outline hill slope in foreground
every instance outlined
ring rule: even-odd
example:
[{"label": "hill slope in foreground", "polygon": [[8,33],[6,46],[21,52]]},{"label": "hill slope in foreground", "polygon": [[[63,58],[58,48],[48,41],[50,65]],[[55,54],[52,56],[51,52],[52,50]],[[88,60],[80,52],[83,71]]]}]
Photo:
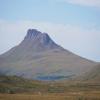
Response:
[{"label": "hill slope in foreground", "polygon": [[83,58],[79,56],[74,54],[58,45],[51,39],[47,33],[42,33],[39,31],[35,29],[29,29],[27,32],[27,34],[22,42],[17,46],[16,46],[7,52],[1,55],[0,56],[0,73],[2,74],[9,75],[13,75],[20,76],[26,78],[40,80],[54,80],[65,79],[69,79],[79,75],[88,71],[94,66],[98,63],[96,63],[94,62]]},{"label": "hill slope in foreground", "polygon": [[98,65],[93,67],[90,71],[85,73],[86,74],[81,77],[81,78],[83,81],[87,81],[100,82],[100,64],[98,64]]}]

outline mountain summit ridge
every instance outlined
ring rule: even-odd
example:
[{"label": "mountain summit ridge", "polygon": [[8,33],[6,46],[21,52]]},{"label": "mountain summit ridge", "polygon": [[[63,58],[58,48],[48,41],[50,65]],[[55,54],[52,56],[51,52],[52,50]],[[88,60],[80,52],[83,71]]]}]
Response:
[{"label": "mountain summit ridge", "polygon": [[43,33],[39,31],[36,29],[28,29],[27,34],[25,37],[25,39],[32,39],[40,37],[48,40],[53,40],[49,37],[48,33],[44,33],[43,31]]},{"label": "mountain summit ridge", "polygon": [[31,38],[36,36],[43,33],[41,33],[41,32],[36,29],[28,29],[27,34],[25,38]]},{"label": "mountain summit ridge", "polygon": [[29,29],[27,32],[27,34],[21,44],[24,45],[24,43],[27,44],[28,47],[30,45],[31,48],[35,48],[34,51],[43,51],[47,50],[51,49],[49,50],[54,49],[59,49],[63,50],[65,49],[55,43],[50,37],[47,33],[43,33],[35,29]]}]

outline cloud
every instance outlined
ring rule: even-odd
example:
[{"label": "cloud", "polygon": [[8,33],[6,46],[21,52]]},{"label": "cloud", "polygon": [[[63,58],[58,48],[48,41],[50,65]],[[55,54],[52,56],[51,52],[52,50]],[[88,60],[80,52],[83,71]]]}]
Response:
[{"label": "cloud", "polygon": [[100,52],[100,45],[99,47],[100,39],[100,32],[99,28],[98,30],[93,27],[88,28],[84,28],[80,26],[75,26],[67,24],[66,25],[62,24],[59,24],[47,22],[42,22],[26,21],[22,21],[12,22],[4,20],[0,20],[0,53],[2,53],[6,51],[12,47],[20,43],[23,39],[26,34],[27,30],[30,28],[35,28],[43,32],[47,32],[52,38],[56,43],[61,45],[65,48],[75,53],[87,58],[95,60],[100,60],[100,56],[99,58]]},{"label": "cloud", "polygon": [[57,0],[55,1],[65,2],[73,4],[84,5],[85,6],[89,6],[100,7],[100,0]]}]

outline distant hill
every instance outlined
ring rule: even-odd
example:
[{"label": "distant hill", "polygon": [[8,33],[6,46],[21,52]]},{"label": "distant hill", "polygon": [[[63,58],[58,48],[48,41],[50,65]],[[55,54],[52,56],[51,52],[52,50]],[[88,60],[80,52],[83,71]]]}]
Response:
[{"label": "distant hill", "polygon": [[22,42],[17,46],[16,46],[7,52],[1,55],[0,56],[0,73],[6,75],[13,75],[20,76],[26,78],[40,80],[57,80],[66,79],[70,79],[74,77],[78,76],[90,70],[93,66],[97,65],[97,63],[86,59],[79,56],[65,49],[57,44],[51,39],[47,33],[43,33],[35,29],[29,29],[27,32],[27,34]]},{"label": "distant hill", "polygon": [[82,80],[87,81],[89,81],[100,82],[100,64],[98,65],[93,67],[89,72],[85,73],[85,74],[82,78]]}]

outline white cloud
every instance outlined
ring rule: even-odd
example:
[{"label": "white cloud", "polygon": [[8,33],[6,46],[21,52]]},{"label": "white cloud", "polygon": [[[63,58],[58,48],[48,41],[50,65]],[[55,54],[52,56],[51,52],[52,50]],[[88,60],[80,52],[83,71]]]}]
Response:
[{"label": "white cloud", "polygon": [[88,6],[100,7],[100,0],[55,0],[57,1],[70,3],[75,4]]},{"label": "white cloud", "polygon": [[35,28],[43,32],[46,32],[52,37],[54,41],[61,45],[65,48],[72,51],[73,52],[80,55],[91,59],[100,60],[100,56],[99,58],[100,53],[100,49],[99,45],[100,41],[100,30],[96,30],[96,29],[92,27],[90,28],[84,28],[77,26],[69,25],[58,24],[47,22],[41,22],[25,21],[9,22],[11,21],[0,20],[0,53],[2,53],[6,51],[10,48],[20,43],[26,34],[27,29],[31,28]]}]

